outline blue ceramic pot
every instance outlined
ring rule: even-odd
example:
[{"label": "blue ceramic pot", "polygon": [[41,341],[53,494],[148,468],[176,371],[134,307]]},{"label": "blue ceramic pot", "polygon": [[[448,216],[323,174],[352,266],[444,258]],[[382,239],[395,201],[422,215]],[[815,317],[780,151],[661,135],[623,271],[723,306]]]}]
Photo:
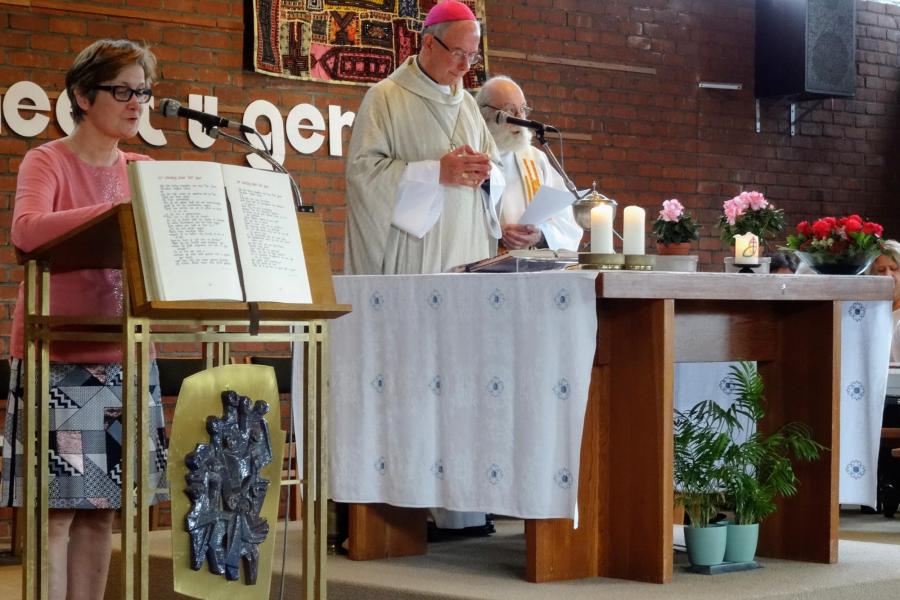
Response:
[{"label": "blue ceramic pot", "polygon": [[707,527],[698,527],[684,526],[685,541],[688,557],[693,566],[710,566],[720,564],[724,561],[726,543],[727,527],[723,526],[712,525]]},{"label": "blue ceramic pot", "polygon": [[759,524],[755,524],[737,525],[729,523],[726,528],[727,534],[726,547],[724,557],[724,561],[737,563],[744,562],[749,562],[754,559],[758,542]]}]

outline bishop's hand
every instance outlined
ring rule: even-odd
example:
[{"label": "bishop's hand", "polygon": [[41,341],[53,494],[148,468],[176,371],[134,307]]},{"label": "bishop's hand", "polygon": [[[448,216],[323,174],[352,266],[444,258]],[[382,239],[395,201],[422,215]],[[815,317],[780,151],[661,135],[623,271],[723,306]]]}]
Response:
[{"label": "bishop's hand", "polygon": [[475,151],[468,144],[448,152],[440,159],[440,183],[444,185],[456,185],[474,188],[478,188],[484,180],[489,177],[491,165],[488,155]]}]

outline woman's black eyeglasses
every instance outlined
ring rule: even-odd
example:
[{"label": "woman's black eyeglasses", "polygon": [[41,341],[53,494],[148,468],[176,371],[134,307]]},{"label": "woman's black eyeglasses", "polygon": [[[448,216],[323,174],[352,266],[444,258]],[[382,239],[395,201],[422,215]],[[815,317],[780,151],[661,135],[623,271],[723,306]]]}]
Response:
[{"label": "woman's black eyeglasses", "polygon": [[138,102],[144,104],[148,102],[152,96],[152,90],[148,88],[133,89],[127,86],[121,85],[97,85],[93,88],[111,93],[115,100],[122,102],[127,102],[131,100],[132,96],[136,96]]}]

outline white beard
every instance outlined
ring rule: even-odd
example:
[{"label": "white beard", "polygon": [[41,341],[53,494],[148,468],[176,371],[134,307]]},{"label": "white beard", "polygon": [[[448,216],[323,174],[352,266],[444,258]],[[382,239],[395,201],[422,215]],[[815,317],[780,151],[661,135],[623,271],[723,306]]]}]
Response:
[{"label": "white beard", "polygon": [[513,128],[507,125],[488,122],[488,128],[496,144],[501,155],[510,152],[515,152],[523,150],[527,148],[531,145],[532,133],[530,129],[523,127],[516,126]]}]

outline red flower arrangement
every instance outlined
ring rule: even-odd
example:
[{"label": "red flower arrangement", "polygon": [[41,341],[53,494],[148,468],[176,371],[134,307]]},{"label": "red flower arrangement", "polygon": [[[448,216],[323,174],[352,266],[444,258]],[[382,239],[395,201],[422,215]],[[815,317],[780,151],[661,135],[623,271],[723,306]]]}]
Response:
[{"label": "red flower arrangement", "polygon": [[863,220],[859,215],[854,214],[846,217],[825,217],[812,222],[802,221],[796,225],[796,235],[788,235],[786,249],[794,251],[800,258],[817,272],[837,274],[857,274],[865,270],[883,249],[883,227],[877,223]]}]

